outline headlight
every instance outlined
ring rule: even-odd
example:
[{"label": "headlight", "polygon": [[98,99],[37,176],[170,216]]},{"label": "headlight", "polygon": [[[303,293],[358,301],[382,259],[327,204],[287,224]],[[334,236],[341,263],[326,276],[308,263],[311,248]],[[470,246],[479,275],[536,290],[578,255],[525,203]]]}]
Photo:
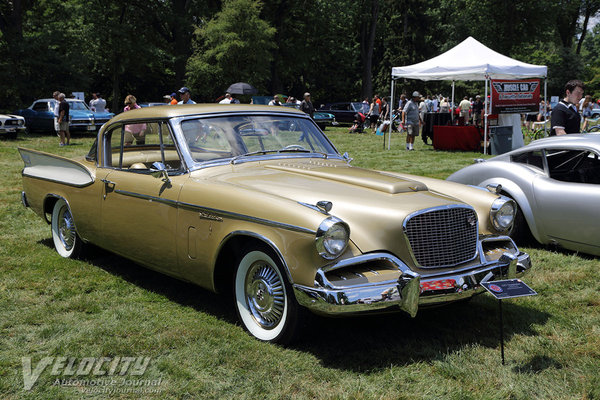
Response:
[{"label": "headlight", "polygon": [[491,208],[490,215],[491,221],[495,229],[502,231],[506,231],[512,226],[516,212],[516,205],[514,201],[503,196],[494,201]]},{"label": "headlight", "polygon": [[348,225],[341,220],[335,217],[329,217],[322,222],[317,230],[316,239],[316,247],[319,255],[326,259],[334,259],[340,256],[345,250],[348,244],[350,232]]}]

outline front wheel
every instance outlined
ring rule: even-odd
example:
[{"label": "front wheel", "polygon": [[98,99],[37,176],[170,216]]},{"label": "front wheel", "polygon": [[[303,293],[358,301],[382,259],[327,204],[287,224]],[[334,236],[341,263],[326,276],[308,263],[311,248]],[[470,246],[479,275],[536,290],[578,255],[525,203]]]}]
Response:
[{"label": "front wheel", "polygon": [[53,209],[51,222],[52,236],[55,249],[62,257],[69,258],[76,258],[81,254],[82,242],[76,231],[74,220],[69,207],[64,199],[60,199],[56,201]]},{"label": "front wheel", "polygon": [[280,263],[275,261],[266,248],[255,247],[245,250],[239,259],[234,278],[234,297],[237,314],[244,327],[256,338],[263,341],[285,344],[289,342],[294,338],[298,323],[298,305],[292,292],[291,286],[284,275]]}]

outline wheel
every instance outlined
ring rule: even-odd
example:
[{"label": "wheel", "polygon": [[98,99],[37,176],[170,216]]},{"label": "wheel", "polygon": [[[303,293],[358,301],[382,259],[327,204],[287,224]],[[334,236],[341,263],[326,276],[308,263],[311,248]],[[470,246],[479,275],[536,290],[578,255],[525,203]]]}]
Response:
[{"label": "wheel", "polygon": [[284,276],[280,263],[275,261],[266,248],[255,248],[245,250],[239,259],[234,276],[234,299],[237,313],[240,320],[246,330],[259,340],[284,344],[292,340],[295,336],[298,323],[298,305],[292,292],[291,286]]},{"label": "wheel", "polygon": [[510,230],[507,234],[512,238],[517,245],[527,245],[532,242],[533,236],[531,233],[526,220],[519,204],[515,200],[516,208],[516,212],[515,217],[512,228]]},{"label": "wheel", "polygon": [[69,207],[64,199],[59,199],[55,204],[53,209],[51,221],[52,236],[55,249],[62,257],[69,258],[76,258],[81,254],[82,242],[76,231],[74,221]]},{"label": "wheel", "polygon": [[600,125],[596,125],[594,126],[593,126],[587,130],[588,133],[595,132],[600,132]]}]

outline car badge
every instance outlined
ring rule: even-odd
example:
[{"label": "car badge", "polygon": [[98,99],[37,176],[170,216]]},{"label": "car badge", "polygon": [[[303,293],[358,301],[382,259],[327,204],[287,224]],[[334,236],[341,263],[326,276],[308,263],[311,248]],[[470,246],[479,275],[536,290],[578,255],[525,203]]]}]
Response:
[{"label": "car badge", "polygon": [[476,226],[477,220],[475,216],[474,215],[470,215],[467,217],[467,221],[468,225],[472,227]]}]

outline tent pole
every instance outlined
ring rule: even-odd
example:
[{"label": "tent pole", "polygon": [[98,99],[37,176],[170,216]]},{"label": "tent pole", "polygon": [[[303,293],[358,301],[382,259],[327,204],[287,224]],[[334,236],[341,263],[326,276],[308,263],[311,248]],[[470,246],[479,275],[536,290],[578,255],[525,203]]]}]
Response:
[{"label": "tent pole", "polygon": [[548,136],[547,127],[546,123],[547,119],[546,114],[547,114],[546,110],[548,106],[547,99],[547,77],[545,77],[544,80],[544,108],[543,112],[544,118],[544,135],[545,137]]},{"label": "tent pole", "polygon": [[484,155],[488,154],[487,153],[487,143],[488,123],[488,107],[491,107],[491,96],[490,98],[490,102],[488,102],[488,76],[486,75],[485,83],[485,87],[484,114]]},{"label": "tent pole", "polygon": [[[390,150],[391,141],[392,127],[393,127],[392,118],[393,110],[395,109],[394,105],[394,95],[395,81],[392,75],[391,90],[391,95],[390,102],[388,105],[389,124],[388,131],[388,148],[386,149]],[[383,144],[385,150],[385,131],[384,134],[384,139]]]},{"label": "tent pole", "polygon": [[454,125],[454,104],[455,86],[455,81],[452,81],[452,85],[451,104],[451,111],[450,109],[451,117],[451,124]]}]

